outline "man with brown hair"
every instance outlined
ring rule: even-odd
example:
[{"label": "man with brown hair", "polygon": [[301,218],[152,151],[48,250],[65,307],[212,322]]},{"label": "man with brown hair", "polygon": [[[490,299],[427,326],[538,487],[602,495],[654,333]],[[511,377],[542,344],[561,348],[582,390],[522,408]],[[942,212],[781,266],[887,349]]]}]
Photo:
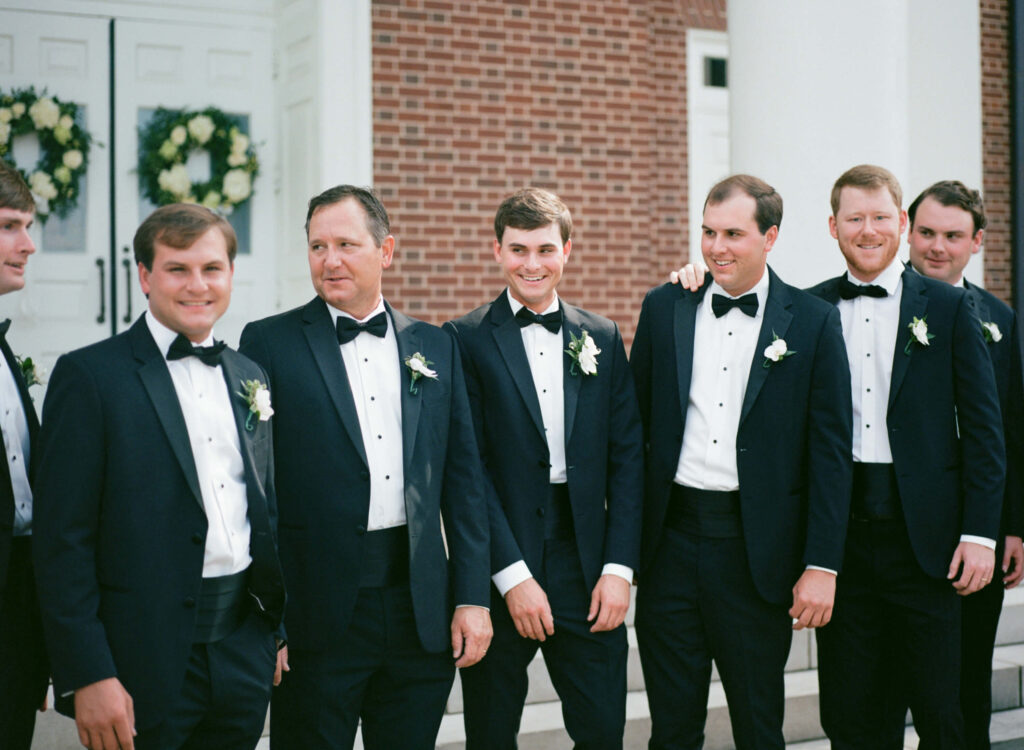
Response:
[{"label": "man with brown hair", "polygon": [[[0,735],[12,750],[28,750],[31,744],[36,710],[44,705],[48,674],[31,557],[33,518],[33,498],[30,486],[29,465],[33,455],[31,447],[39,427],[36,413],[28,389],[32,384],[27,381],[5,337],[11,321],[0,322],[0,404],[3,408],[0,430],[4,436],[5,460],[0,462]],[[0,295],[23,289],[28,258],[36,250],[28,229],[33,225],[35,206],[31,192],[17,171],[0,159]]]},{"label": "man with brown hair", "polygon": [[826,303],[784,283],[766,264],[782,219],[782,196],[757,177],[736,174],[711,188],[704,207],[701,250],[715,277],[693,292],[666,283],[650,291],[643,303],[631,356],[644,425],[646,460],[642,561],[639,576],[636,627],[652,719],[651,749],[701,748],[713,659],[724,684],[737,749],[783,749],[784,672],[794,628],[827,626],[831,616],[849,509],[851,416],[849,379],[838,312]]},{"label": "man with brown hair", "polygon": [[92,750],[194,748],[252,750],[261,736],[275,670],[275,631],[281,620],[285,596],[275,545],[276,512],[270,419],[273,412],[264,373],[256,364],[213,339],[213,326],[229,306],[236,240],[225,219],[200,206],[175,204],[156,209],[141,225],[135,236],[135,258],[149,309],[127,332],[60,357],[49,383],[37,454],[35,556],[43,618],[59,710],[75,717],[81,743]]}]

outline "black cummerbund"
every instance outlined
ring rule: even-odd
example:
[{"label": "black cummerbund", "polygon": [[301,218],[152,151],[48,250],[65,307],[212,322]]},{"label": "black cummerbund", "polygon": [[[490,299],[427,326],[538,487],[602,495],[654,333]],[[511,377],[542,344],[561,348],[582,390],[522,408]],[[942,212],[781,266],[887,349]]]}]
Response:
[{"label": "black cummerbund", "polygon": [[544,515],[544,538],[548,540],[563,539],[561,540],[574,539],[574,529],[572,512],[567,483],[550,484]]},{"label": "black cummerbund", "polygon": [[892,463],[872,463],[854,462],[853,467],[853,486],[851,502],[851,519],[859,521],[893,520],[902,518],[898,487]]},{"label": "black cummerbund", "polygon": [[667,527],[688,534],[709,538],[737,538],[743,535],[740,507],[740,491],[717,491],[697,489],[673,483],[665,521]]},{"label": "black cummerbund", "polygon": [[235,574],[224,576],[203,578],[201,588],[195,629],[193,639],[193,643],[211,643],[219,641],[235,630],[248,612],[247,584],[249,573],[248,568]]},{"label": "black cummerbund", "polygon": [[366,532],[363,540],[359,586],[365,588],[372,588],[402,584],[409,581],[409,546],[407,525]]}]

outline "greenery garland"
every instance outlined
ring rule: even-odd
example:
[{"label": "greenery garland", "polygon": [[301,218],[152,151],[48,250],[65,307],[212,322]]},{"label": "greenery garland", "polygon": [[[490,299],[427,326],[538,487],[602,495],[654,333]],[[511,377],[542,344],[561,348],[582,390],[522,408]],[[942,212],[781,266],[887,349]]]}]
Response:
[{"label": "greenery garland", "polygon": [[[43,224],[52,213],[64,218],[78,203],[80,179],[87,170],[91,140],[91,136],[79,123],[79,106],[42,93],[38,95],[33,86],[0,94],[0,157],[16,168],[26,181],[33,193],[37,203],[36,214]],[[11,147],[14,137],[34,133],[39,141],[40,156],[31,170],[23,168],[15,162]]]},{"label": "greenery garland", "polygon": [[[248,135],[241,130],[241,120],[212,106],[200,111],[184,111],[158,108],[149,123],[139,129],[139,173],[142,192],[149,201],[157,206],[178,202],[198,203],[226,215],[249,199],[252,193],[252,181],[259,171],[259,162]],[[206,150],[210,160],[210,180],[192,182],[185,167],[189,154],[196,150]]]}]

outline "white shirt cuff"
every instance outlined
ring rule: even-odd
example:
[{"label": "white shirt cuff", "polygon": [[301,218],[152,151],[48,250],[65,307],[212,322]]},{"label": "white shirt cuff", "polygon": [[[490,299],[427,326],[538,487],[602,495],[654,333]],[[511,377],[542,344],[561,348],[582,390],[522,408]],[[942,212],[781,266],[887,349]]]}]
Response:
[{"label": "white shirt cuff", "polygon": [[512,564],[492,575],[492,581],[503,598],[509,590],[532,577],[528,567],[523,559]]},{"label": "white shirt cuff", "polygon": [[994,551],[997,545],[995,540],[983,537],[965,534],[960,536],[960,542],[968,542],[982,545]]},{"label": "white shirt cuff", "polygon": [[457,604],[455,609],[467,607],[476,607],[484,610],[488,612],[490,611],[489,607],[481,605],[465,604]]},{"label": "white shirt cuff", "polygon": [[615,575],[624,579],[631,584],[633,579],[633,571],[630,567],[614,563],[606,563],[602,569],[602,575]]},{"label": "white shirt cuff", "polygon": [[835,576],[838,573],[835,570],[819,566],[813,565],[807,565],[805,570],[815,570],[830,573]]}]

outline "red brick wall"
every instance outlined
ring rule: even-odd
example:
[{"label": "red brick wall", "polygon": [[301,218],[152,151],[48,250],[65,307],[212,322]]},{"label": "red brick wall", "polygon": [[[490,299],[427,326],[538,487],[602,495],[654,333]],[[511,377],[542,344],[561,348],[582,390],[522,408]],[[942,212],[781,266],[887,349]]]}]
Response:
[{"label": "red brick wall", "polygon": [[494,211],[505,195],[530,183],[553,189],[569,204],[575,223],[573,254],[559,290],[564,299],[615,319],[630,341],[643,294],[677,264],[685,252],[678,239],[687,226],[685,40],[687,27],[725,29],[725,0],[478,0],[373,0],[374,179],[391,216],[397,241],[396,263],[385,274],[385,294],[409,314],[439,323],[491,299],[503,286],[492,252]]},{"label": "red brick wall", "polygon": [[1006,301],[1011,302],[1011,122],[1010,33],[1008,4],[1003,0],[980,0],[982,77],[983,192],[988,223],[984,241],[985,257],[985,282],[988,289]]}]

